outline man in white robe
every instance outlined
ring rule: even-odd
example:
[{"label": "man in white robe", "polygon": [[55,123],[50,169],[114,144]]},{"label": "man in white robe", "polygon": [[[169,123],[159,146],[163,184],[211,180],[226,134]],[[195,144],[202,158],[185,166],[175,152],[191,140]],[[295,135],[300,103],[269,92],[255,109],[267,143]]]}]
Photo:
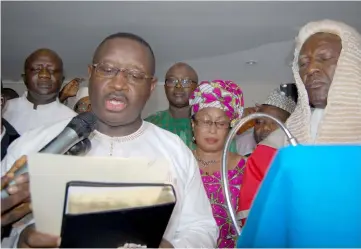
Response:
[{"label": "man in white robe", "polygon": [[26,60],[24,64],[24,72],[23,77],[27,90],[21,97],[9,100],[3,115],[6,120],[17,130],[20,135],[29,130],[31,130],[43,125],[49,125],[62,120],[76,116],[75,112],[58,101],[58,96],[63,80],[63,63],[61,59],[54,51],[47,49],[39,49],[32,53]]},{"label": "man in white robe", "polygon": [[[212,214],[212,210],[204,189],[196,162],[191,152],[178,136],[171,133],[141,119],[141,113],[145,105],[156,85],[157,80],[154,76],[155,66],[154,54],[149,44],[139,37],[129,33],[120,33],[108,36],[98,47],[93,58],[93,64],[89,66],[89,95],[92,105],[92,110],[98,119],[96,130],[89,138],[93,146],[86,156],[113,156],[127,158],[131,157],[166,158],[171,162],[171,169],[177,193],[177,202],[160,247],[165,248],[173,247],[178,248],[215,248],[218,233],[218,229]],[[8,170],[19,157],[38,151],[62,131],[71,119],[68,119],[46,128],[40,128],[26,133],[9,148],[7,156],[3,165]],[[14,246],[21,247],[59,247],[59,237],[38,233],[29,221],[26,226],[21,226],[14,229],[13,236],[17,237]],[[148,224],[151,230],[152,224]]]}]

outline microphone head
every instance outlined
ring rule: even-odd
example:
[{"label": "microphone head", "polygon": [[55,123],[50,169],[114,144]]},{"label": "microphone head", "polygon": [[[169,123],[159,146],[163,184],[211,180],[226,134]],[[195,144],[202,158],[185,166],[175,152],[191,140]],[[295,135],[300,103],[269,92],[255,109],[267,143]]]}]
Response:
[{"label": "microphone head", "polygon": [[78,115],[72,119],[66,127],[71,129],[75,131],[77,134],[79,138],[87,138],[90,134],[95,128],[96,123],[97,119],[93,112],[85,112]]}]

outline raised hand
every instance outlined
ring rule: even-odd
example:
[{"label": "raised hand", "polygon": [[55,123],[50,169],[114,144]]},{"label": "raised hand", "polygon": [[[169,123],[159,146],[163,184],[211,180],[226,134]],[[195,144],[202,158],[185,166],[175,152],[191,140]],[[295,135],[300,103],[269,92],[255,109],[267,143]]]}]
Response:
[{"label": "raised hand", "polygon": [[64,103],[63,102],[70,97],[75,97],[79,89],[80,83],[85,80],[82,78],[75,78],[65,85],[60,92],[59,95],[60,102]]}]

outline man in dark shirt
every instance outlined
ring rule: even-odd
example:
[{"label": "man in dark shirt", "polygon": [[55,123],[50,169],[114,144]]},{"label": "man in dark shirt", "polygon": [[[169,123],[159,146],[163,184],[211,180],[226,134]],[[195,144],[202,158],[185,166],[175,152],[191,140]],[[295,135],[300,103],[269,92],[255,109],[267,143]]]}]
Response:
[{"label": "man in dark shirt", "polygon": [[[2,117],[1,126],[1,160],[4,158],[7,152],[7,149],[12,142],[19,137],[19,136],[18,132],[14,129],[14,127],[3,118]],[[7,100],[3,94],[3,87],[1,84],[1,114],[2,114]]]}]

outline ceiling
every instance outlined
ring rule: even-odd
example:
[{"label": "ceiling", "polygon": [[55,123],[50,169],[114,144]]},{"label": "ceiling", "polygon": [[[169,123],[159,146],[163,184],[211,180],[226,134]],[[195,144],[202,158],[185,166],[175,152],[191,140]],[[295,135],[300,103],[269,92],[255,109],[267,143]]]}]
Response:
[{"label": "ceiling", "polygon": [[[2,70],[1,75],[3,80],[14,81],[20,80],[24,59],[33,51],[41,47],[48,47],[58,52],[63,59],[67,78],[86,75],[86,66],[91,60],[92,54],[97,46],[107,35],[117,32],[130,32],[140,35],[150,43],[154,50],[157,62],[157,75],[162,77],[167,66],[178,61],[189,61],[203,58],[219,56],[253,49],[266,44],[290,41],[295,37],[299,28],[309,21],[327,18],[343,21],[361,31],[361,2],[67,2],[33,2],[1,1],[1,60]],[[291,52],[291,48],[282,52],[285,60],[289,59]]]}]

